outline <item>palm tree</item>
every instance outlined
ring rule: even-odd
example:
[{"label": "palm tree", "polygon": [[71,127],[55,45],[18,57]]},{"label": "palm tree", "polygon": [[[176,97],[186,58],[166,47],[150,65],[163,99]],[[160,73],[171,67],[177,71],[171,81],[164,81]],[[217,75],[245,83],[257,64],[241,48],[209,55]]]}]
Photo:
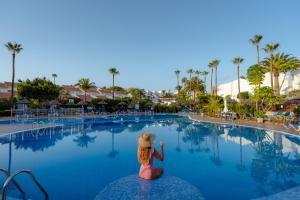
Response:
[{"label": "palm tree", "polygon": [[263,38],[263,36],[261,35],[254,35],[253,38],[252,38],[249,40],[252,44],[256,46],[257,56],[257,63],[261,62],[260,61],[260,47],[259,49],[260,42]]},{"label": "palm tree", "polygon": [[185,85],[183,86],[186,87],[188,82],[188,79],[185,77],[184,76],[181,80],[181,83]]},{"label": "palm tree", "polygon": [[180,85],[179,81],[180,77],[179,78],[180,74],[180,70],[175,70],[175,74],[177,78],[177,87],[176,87],[179,95],[180,89]]},{"label": "palm tree", "polygon": [[199,79],[199,75],[201,74],[200,70],[195,70],[195,72],[194,72],[198,79]]},{"label": "palm tree", "polygon": [[206,70],[202,71],[201,73],[204,77],[204,81],[205,91],[206,89],[206,78],[208,74],[208,71],[204,71]]},{"label": "palm tree", "polygon": [[94,82],[89,82],[91,81],[87,78],[84,78],[80,79],[76,85],[77,86],[82,90],[83,90],[85,94],[84,97],[84,101],[86,101],[86,94],[89,89],[94,88],[96,87]]},{"label": "palm tree", "polygon": [[[280,95],[280,90],[285,80],[287,72],[292,72],[300,68],[300,60],[287,54],[281,53],[282,54],[278,53],[271,58],[273,59],[267,58],[262,61],[262,65],[266,68],[269,68],[272,62],[273,69],[274,79],[274,90],[276,95]],[[284,73],[284,77],[280,86],[279,82],[279,77],[280,73]]]},{"label": "palm tree", "polygon": [[211,70],[211,94],[213,95],[214,90],[213,89],[213,79],[214,67],[212,62],[211,61],[208,65],[208,66]]},{"label": "palm tree", "polygon": [[245,60],[243,58],[239,57],[235,57],[232,62],[237,65],[237,69],[238,83],[238,96],[240,93],[240,64]]},{"label": "palm tree", "polygon": [[195,70],[195,72],[194,72],[197,78],[197,86],[198,88],[200,78],[199,77],[201,73],[200,70]]},{"label": "palm tree", "polygon": [[109,69],[109,72],[112,76],[113,82],[112,93],[112,97],[114,100],[114,94],[115,80],[115,76],[119,74],[119,71],[114,67],[113,67]]},{"label": "palm tree", "polygon": [[269,53],[270,57],[270,62],[271,60],[269,68],[270,70],[270,74],[271,88],[274,89],[273,84],[273,60],[272,62],[273,57],[273,53],[278,49],[279,45],[278,43],[269,43],[271,44],[266,44],[265,49],[264,47],[264,51],[267,53]]},{"label": "palm tree", "polygon": [[[216,60],[211,61],[208,66],[212,69],[211,82],[211,88],[213,84],[212,83],[213,72],[215,72],[215,85],[213,91],[212,89],[212,94],[218,95],[217,94],[218,87],[217,80],[217,70],[219,63],[220,65],[220,60],[214,59]],[[215,71],[212,70],[215,69]]]},{"label": "palm tree", "polygon": [[11,94],[10,100],[11,102],[11,117],[13,113],[13,106],[14,90],[15,82],[14,84],[15,80],[15,60],[16,54],[20,53],[21,52],[23,48],[22,48],[21,44],[9,42],[5,44],[6,48],[12,53],[12,77]]},{"label": "palm tree", "polygon": [[57,77],[57,74],[53,73],[52,75],[53,79],[54,86],[55,85],[55,81]]},{"label": "palm tree", "polygon": [[[190,83],[191,83],[192,77],[193,71],[194,73],[193,69],[188,69],[187,72],[189,75],[189,79]],[[191,84],[190,85],[190,95],[191,93]]]}]

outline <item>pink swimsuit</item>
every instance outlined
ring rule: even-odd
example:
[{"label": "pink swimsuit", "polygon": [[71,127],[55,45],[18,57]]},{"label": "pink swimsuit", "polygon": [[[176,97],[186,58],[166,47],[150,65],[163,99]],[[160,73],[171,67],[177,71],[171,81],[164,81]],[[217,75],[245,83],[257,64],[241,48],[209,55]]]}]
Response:
[{"label": "pink swimsuit", "polygon": [[153,158],[154,148],[151,148],[149,156],[149,164],[147,165],[141,165],[139,173],[139,177],[143,178],[144,179],[152,179],[154,175],[155,171],[153,167]]}]

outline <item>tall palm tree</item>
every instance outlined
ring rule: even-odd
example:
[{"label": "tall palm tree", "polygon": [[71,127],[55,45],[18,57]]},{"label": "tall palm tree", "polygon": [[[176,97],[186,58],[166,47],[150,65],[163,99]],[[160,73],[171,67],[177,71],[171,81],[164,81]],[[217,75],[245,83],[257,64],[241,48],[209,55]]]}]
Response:
[{"label": "tall palm tree", "polygon": [[186,87],[188,82],[188,79],[185,77],[184,76],[181,80],[181,83],[185,85],[183,86]]},{"label": "tall palm tree", "polygon": [[213,81],[214,67],[212,62],[211,61],[208,65],[208,66],[211,70],[211,93],[213,96],[214,91],[213,86]]},{"label": "tall palm tree", "polygon": [[279,45],[278,43],[269,43],[268,45],[267,43],[264,49],[264,50],[267,54],[268,52],[270,56],[270,67],[269,65],[270,70],[270,74],[271,88],[274,89],[273,84],[273,60],[272,62],[273,58],[273,53],[278,49]]},{"label": "tall palm tree", "polygon": [[54,85],[55,85],[55,81],[57,77],[58,77],[56,73],[54,73],[52,74],[53,80]]},{"label": "tall palm tree", "polygon": [[235,57],[232,61],[233,63],[237,65],[237,70],[238,84],[238,94],[240,94],[240,64],[245,60],[243,58],[239,57]]},{"label": "tall palm tree", "polygon": [[260,42],[263,38],[263,36],[261,35],[254,35],[253,38],[252,38],[249,40],[252,44],[256,46],[257,58],[257,62],[259,65],[260,59],[260,47],[259,49]]},{"label": "tall palm tree", "polygon": [[180,70],[175,70],[175,74],[177,78],[177,87],[176,87],[179,95],[180,89],[180,85],[179,81],[180,77],[179,78],[180,74]]},{"label": "tall palm tree", "polygon": [[13,109],[14,105],[13,101],[14,95],[15,77],[15,60],[16,54],[20,53],[23,49],[21,45],[21,44],[9,42],[5,44],[6,48],[12,53],[12,77],[11,94],[10,100],[11,102],[11,117],[13,114]]},{"label": "tall palm tree", "polygon": [[76,85],[77,86],[82,90],[83,90],[85,94],[84,99],[85,102],[86,100],[86,94],[89,89],[94,88],[96,87],[94,82],[89,82],[91,81],[87,78],[84,78],[80,79]]},{"label": "tall palm tree", "polygon": [[218,86],[217,81],[217,69],[220,63],[220,60],[214,59],[216,60],[211,61],[211,63],[209,63],[209,67],[214,69],[215,71],[215,89],[213,90],[213,94],[217,95]]},{"label": "tall palm tree", "polygon": [[206,78],[208,74],[208,71],[204,71],[206,70],[202,71],[201,70],[201,75],[205,76],[204,77],[204,82],[205,92],[206,90]]},{"label": "tall palm tree", "polygon": [[217,70],[220,63],[220,60],[214,60],[213,63],[214,63],[215,73],[215,95],[217,96],[218,87],[217,76]]},{"label": "tall palm tree", "polygon": [[194,72],[198,79],[199,79],[200,74],[201,74],[200,70],[195,70]]},{"label": "tall palm tree", "polygon": [[[191,84],[192,77],[193,71],[194,73],[193,69],[188,69],[187,72],[189,75],[189,80]],[[191,87],[193,85],[190,84],[190,95],[191,93],[192,88]]]},{"label": "tall palm tree", "polygon": [[199,84],[200,77],[199,77],[201,73],[200,70],[195,70],[195,72],[194,72],[197,78],[197,88]]},{"label": "tall palm tree", "polygon": [[112,76],[113,83],[112,92],[112,97],[114,100],[114,94],[115,80],[115,76],[119,74],[119,71],[114,67],[113,67],[109,69],[109,72]]},{"label": "tall palm tree", "polygon": [[[261,62],[263,63],[262,64],[267,70],[272,62],[274,78],[274,90],[276,95],[280,95],[280,90],[283,84],[286,77],[287,72],[292,72],[300,68],[300,60],[295,57],[291,56],[287,54],[281,53],[282,54],[278,53],[271,58],[273,59],[267,58]],[[281,84],[279,84],[279,77],[280,73],[284,73],[284,77]]]}]

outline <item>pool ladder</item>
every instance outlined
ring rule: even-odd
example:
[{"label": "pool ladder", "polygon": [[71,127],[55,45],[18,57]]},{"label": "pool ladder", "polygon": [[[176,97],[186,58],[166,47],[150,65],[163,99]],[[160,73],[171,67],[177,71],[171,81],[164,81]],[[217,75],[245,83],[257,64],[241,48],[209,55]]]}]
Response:
[{"label": "pool ladder", "polygon": [[6,194],[8,186],[10,182],[14,182],[13,183],[22,195],[23,199],[27,199],[26,195],[24,191],[20,186],[16,180],[14,179],[17,175],[21,174],[25,174],[29,175],[29,176],[40,190],[43,193],[45,200],[48,200],[48,194],[46,191],[37,179],[33,174],[32,171],[26,169],[20,170],[16,172],[13,174],[11,174],[6,170],[2,168],[0,168],[0,172],[2,172],[7,178],[2,187],[2,189],[1,200],[6,200]]}]

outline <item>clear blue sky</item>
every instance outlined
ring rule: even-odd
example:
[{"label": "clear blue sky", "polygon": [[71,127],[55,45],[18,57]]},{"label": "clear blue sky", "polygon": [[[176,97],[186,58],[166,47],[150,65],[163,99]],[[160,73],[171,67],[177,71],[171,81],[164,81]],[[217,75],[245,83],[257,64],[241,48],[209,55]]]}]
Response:
[{"label": "clear blue sky", "polygon": [[208,69],[207,65],[211,60],[216,58],[221,60],[219,71],[219,84],[236,78],[236,69],[231,61],[234,56],[241,56],[245,58],[245,62],[242,67],[242,74],[246,74],[246,67],[256,62],[255,47],[250,44],[248,40],[255,34],[262,34],[264,38],[262,44],[273,42],[280,42],[280,51],[300,56],[300,0],[294,0],[275,1],[271,0],[68,0],[0,0],[0,81],[9,81],[11,77],[11,56],[4,47],[5,42],[12,41],[22,43],[24,50],[17,56],[16,69],[16,79],[22,79],[43,76],[50,78],[52,73],[58,73],[57,82],[61,84],[73,84],[83,77],[88,77],[99,86],[111,85],[111,78],[107,71],[110,66],[115,66],[121,71],[116,81],[118,85],[125,87],[142,87],[146,89],[173,89],[176,84],[175,69],[180,69],[185,76],[188,68]]}]

